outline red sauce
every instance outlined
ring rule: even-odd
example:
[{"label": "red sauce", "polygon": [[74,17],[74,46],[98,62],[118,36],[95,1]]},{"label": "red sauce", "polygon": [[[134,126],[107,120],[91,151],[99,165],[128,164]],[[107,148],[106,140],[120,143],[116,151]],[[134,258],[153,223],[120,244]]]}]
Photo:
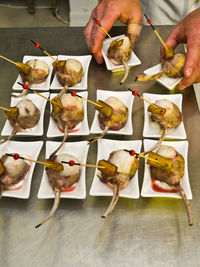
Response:
[{"label": "red sauce", "polygon": [[[68,133],[72,133],[77,132],[81,129],[79,128],[80,129],[69,130]],[[58,126],[59,131],[63,133],[65,132]]]},{"label": "red sauce", "polygon": [[77,184],[74,185],[67,189],[60,191],[63,192],[71,192],[75,190],[77,186]]},{"label": "red sauce", "polygon": [[[20,190],[23,186],[24,184],[24,180],[23,183],[19,186],[11,189],[7,188],[6,190],[11,191],[16,191]],[[23,179],[24,179],[24,178],[23,177]],[[21,182],[21,181],[20,180],[20,182]]]},{"label": "red sauce", "polygon": [[110,62],[115,66],[119,66],[121,64],[114,63],[110,58]]},{"label": "red sauce", "polygon": [[177,193],[177,190],[175,189],[165,189],[161,187],[157,184],[156,185],[156,180],[151,177],[151,181],[152,189],[157,192],[166,193]]}]

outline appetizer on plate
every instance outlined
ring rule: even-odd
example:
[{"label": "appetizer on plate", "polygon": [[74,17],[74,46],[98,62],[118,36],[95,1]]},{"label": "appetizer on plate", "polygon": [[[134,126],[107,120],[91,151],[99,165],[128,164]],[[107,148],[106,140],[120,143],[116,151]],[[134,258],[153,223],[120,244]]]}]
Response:
[{"label": "appetizer on plate", "polygon": [[8,137],[1,141],[0,140],[0,144],[2,144],[7,141],[11,139],[16,133],[22,130],[28,129],[32,128],[36,126],[40,118],[40,111],[34,103],[29,99],[24,99],[19,101],[15,107],[10,107],[6,112],[5,114],[8,120],[13,128],[12,133]]},{"label": "appetizer on plate", "polygon": [[17,160],[13,157],[10,156],[6,154],[4,154],[0,159],[0,199],[3,191],[4,190],[9,189],[9,187],[14,185],[18,183],[23,179],[24,179],[29,169],[30,165],[22,159],[17,159]]},{"label": "appetizer on plate", "polygon": [[172,162],[168,166],[164,165],[162,167],[149,163],[151,165],[150,168],[150,174],[153,181],[159,181],[163,183],[163,182],[170,186],[172,189],[179,193],[183,200],[185,204],[188,216],[189,226],[193,225],[193,217],[191,207],[183,188],[180,183],[183,176],[184,175],[185,163],[184,157],[172,146],[166,145],[161,145],[160,147],[154,156],[153,157],[152,152],[148,154],[151,158],[154,157],[154,159],[159,159],[159,156],[169,159]]},{"label": "appetizer on plate", "polygon": [[100,127],[103,131],[101,135],[97,137],[91,138],[88,140],[90,144],[98,139],[100,139],[104,137],[107,133],[109,129],[111,130],[118,131],[122,128],[123,128],[127,120],[128,116],[128,109],[121,100],[116,97],[112,96],[111,96],[106,99],[104,103],[106,104],[106,112],[103,112],[100,110],[98,117]]},{"label": "appetizer on plate", "polygon": [[68,86],[65,86],[57,96],[51,100],[55,102],[52,104],[52,108],[51,117],[58,122],[58,126],[64,133],[63,141],[62,142],[60,146],[59,146],[56,151],[55,149],[54,156],[63,145],[67,137],[68,131],[74,129],[76,125],[80,123],[83,120],[84,116],[83,102],[82,99],[76,96],[72,96],[70,93],[66,93],[67,89],[68,91]]},{"label": "appetizer on plate", "polygon": [[62,86],[66,86],[71,87],[80,82],[81,82],[83,75],[83,69],[82,65],[78,60],[71,58],[72,59],[62,60],[61,60],[57,62],[53,62],[53,66],[56,70],[56,75],[57,79]]},{"label": "appetizer on plate", "polygon": [[132,51],[131,44],[130,40],[128,36],[120,36],[122,37],[118,37],[115,41],[111,42],[109,47],[107,53],[108,58],[115,64],[123,64],[125,69],[125,74],[123,78],[120,83],[124,83],[128,76],[129,67],[128,66],[128,60],[130,59]]},{"label": "appetizer on plate", "polygon": [[111,152],[108,159],[108,163],[111,163],[107,166],[107,161],[99,161],[98,165],[100,165],[104,166],[108,168],[109,172],[105,173],[104,168],[101,172],[101,176],[99,176],[100,181],[110,187],[113,191],[113,197],[109,206],[107,210],[101,218],[105,218],[111,213],[117,202],[119,197],[119,192],[125,188],[133,177],[139,168],[139,160],[134,156],[136,155],[130,155],[130,153],[122,149],[123,150],[119,150]]},{"label": "appetizer on plate", "polygon": [[[71,188],[74,184],[78,182],[80,177],[80,166],[78,165],[71,165],[70,162],[71,161],[78,163],[79,163],[79,161],[75,156],[67,154],[62,154],[58,155],[54,155],[49,157],[48,161],[52,163],[53,167],[55,164],[55,168],[45,168],[48,178],[50,184],[55,193],[55,197],[53,206],[49,214],[41,223],[36,226],[36,228],[40,227],[42,225],[53,216],[55,212],[58,207],[60,200],[60,195],[62,191],[66,191]],[[62,161],[69,162],[69,164],[63,164]]]}]

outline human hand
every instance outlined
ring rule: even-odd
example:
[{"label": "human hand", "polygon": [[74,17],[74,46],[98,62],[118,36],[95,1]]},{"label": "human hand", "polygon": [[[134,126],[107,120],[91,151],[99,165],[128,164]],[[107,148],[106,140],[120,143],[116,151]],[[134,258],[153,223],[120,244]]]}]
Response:
[{"label": "human hand", "polygon": [[102,0],[97,6],[97,7],[93,9],[90,19],[88,22],[84,31],[84,35],[89,48],[92,52],[97,62],[97,63],[101,64],[103,61],[103,59],[101,51],[104,39],[106,35],[104,31],[95,23],[93,17],[99,20],[101,24],[107,32],[111,29],[114,23],[119,18],[123,23],[128,24],[128,28],[127,33],[131,41],[132,47],[133,47],[136,40],[139,37],[142,26],[143,17],[141,5],[139,0]]},{"label": "human hand", "polygon": [[[182,90],[187,87],[188,87],[194,83],[200,82],[200,8],[191,13],[182,20],[174,29],[169,36],[165,42],[167,46],[168,45],[174,48],[180,43],[187,43],[187,50],[186,59],[183,71],[184,76],[178,85],[178,89]],[[162,46],[161,51],[161,58],[164,58],[164,50]]]}]

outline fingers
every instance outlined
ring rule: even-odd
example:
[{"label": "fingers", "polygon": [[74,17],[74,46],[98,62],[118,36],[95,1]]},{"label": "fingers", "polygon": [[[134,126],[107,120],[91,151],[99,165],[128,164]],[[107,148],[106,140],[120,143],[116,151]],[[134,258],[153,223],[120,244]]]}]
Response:
[{"label": "fingers", "polygon": [[[178,44],[183,41],[184,35],[183,36],[183,31],[181,27],[181,25],[180,27],[179,25],[175,27],[174,30],[173,30],[165,41],[165,44],[168,46],[173,48],[174,50]],[[163,45],[162,44],[160,51],[161,59],[165,58],[165,50]]]},{"label": "fingers", "polygon": [[92,52],[97,62],[98,63],[102,63],[103,59],[101,51],[103,43],[103,39],[105,38],[106,34],[100,26],[94,23],[93,17],[96,17],[97,20],[99,20],[104,29],[108,32],[111,28],[116,20],[116,19],[120,18],[122,22],[124,18],[126,23],[133,18],[137,18],[138,23],[135,24],[135,26],[131,25],[128,30],[128,34],[133,46],[140,33],[142,21],[142,11],[141,6],[139,0],[128,0],[124,1],[118,0],[102,0],[98,5],[92,12],[90,19],[85,28],[84,33],[88,47]]},{"label": "fingers", "polygon": [[116,9],[109,2],[106,4],[102,1],[92,12],[89,22],[88,22],[84,31],[84,35],[86,39],[87,44],[89,48],[92,52],[96,60],[99,64],[103,62],[103,59],[101,51],[103,43],[103,39],[105,38],[106,34],[103,30],[103,29],[98,26],[95,22],[93,18],[94,17],[99,20],[101,24],[106,31],[109,31],[117,18],[118,18],[119,15]]},{"label": "fingers", "polygon": [[188,87],[194,83],[199,81],[200,77],[200,33],[198,37],[197,32],[194,36],[190,36],[187,43],[187,52],[186,59],[184,67],[184,76],[180,83],[179,82],[178,87],[181,91],[182,90],[187,87]]},{"label": "fingers", "polygon": [[137,20],[136,19],[132,19],[128,21],[127,35],[129,38],[131,42],[132,50],[134,46],[134,45],[138,38],[139,38],[142,27],[142,25],[137,23]]},{"label": "fingers", "polygon": [[[93,43],[95,38],[96,32],[97,31],[99,30],[99,25],[96,24],[93,18],[94,17],[99,20],[102,18],[104,9],[104,7],[101,2],[94,10],[93,8],[92,14],[91,14],[89,22],[88,22],[84,31],[84,35],[89,49],[93,52]],[[101,51],[98,51],[98,53],[94,53],[94,56],[96,60],[99,64],[103,62],[103,60],[102,56]]]},{"label": "fingers", "polygon": [[94,9],[91,14],[90,18],[87,24],[86,25],[85,29],[83,33],[85,37],[86,41],[87,44],[89,49],[91,49],[91,35],[92,29],[94,25],[94,19],[93,21],[94,13]]},{"label": "fingers", "polygon": [[[100,55],[102,58],[101,50],[103,45],[103,41],[106,36],[106,34],[103,30],[102,28],[101,28],[97,25],[94,25],[99,27],[97,29],[96,26],[93,30],[92,37],[92,44],[93,42],[92,48],[91,48],[94,55],[98,62]],[[108,10],[106,8],[102,19],[101,20],[101,24],[104,29],[108,32],[112,27],[114,23],[118,17],[119,16],[118,13],[113,10],[112,10],[111,14]]]}]

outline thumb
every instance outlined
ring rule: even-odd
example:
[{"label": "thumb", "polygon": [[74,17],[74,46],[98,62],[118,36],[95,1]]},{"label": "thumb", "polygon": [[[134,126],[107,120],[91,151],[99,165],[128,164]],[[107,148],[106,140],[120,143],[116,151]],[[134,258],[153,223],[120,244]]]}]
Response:
[{"label": "thumb", "polygon": [[142,25],[138,23],[136,19],[130,19],[128,22],[127,35],[129,38],[130,39],[132,48],[134,47],[135,43],[137,40],[139,38],[142,27]]}]

